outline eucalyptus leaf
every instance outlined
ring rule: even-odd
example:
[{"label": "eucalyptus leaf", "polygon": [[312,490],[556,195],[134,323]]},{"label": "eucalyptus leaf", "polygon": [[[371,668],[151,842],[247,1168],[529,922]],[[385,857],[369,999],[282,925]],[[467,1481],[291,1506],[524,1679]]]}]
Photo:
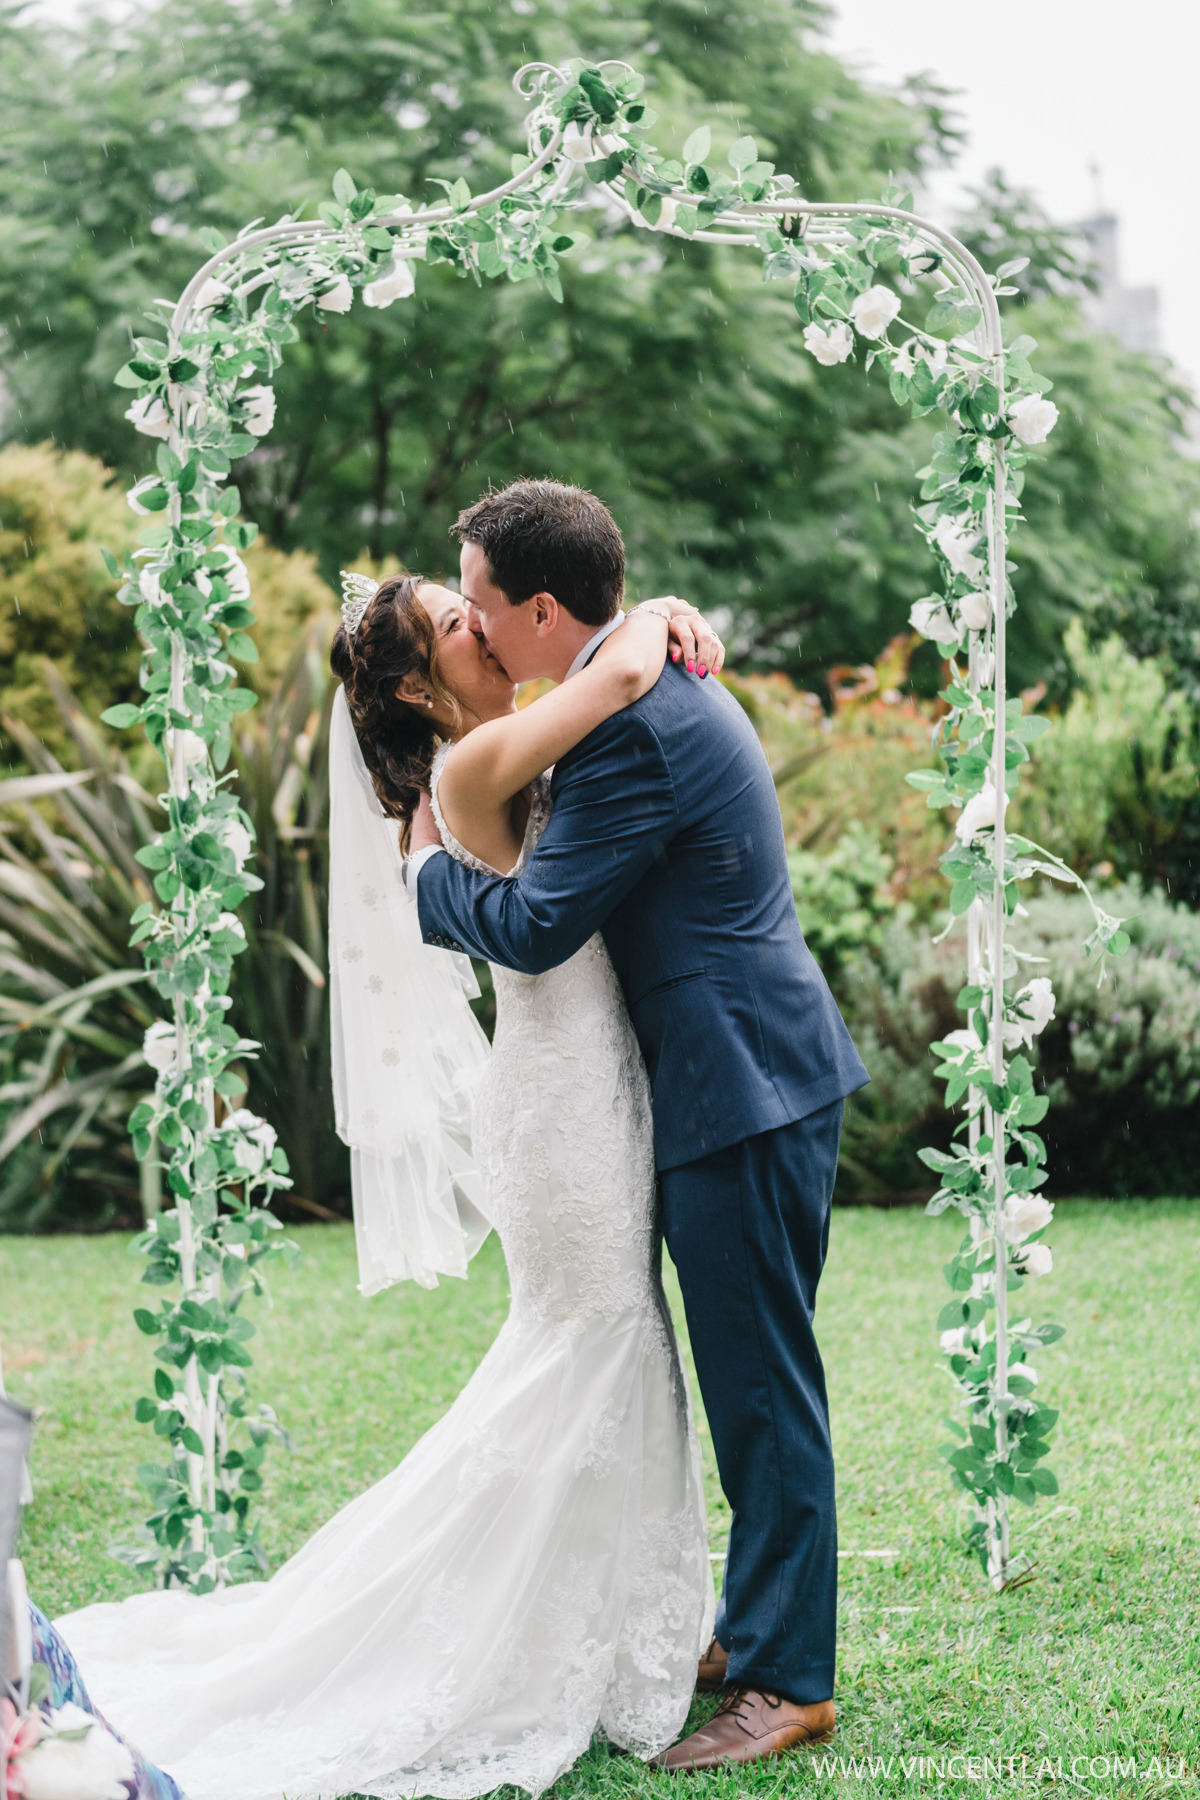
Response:
[{"label": "eucalyptus leaf", "polygon": [[685,164],[701,164],[705,162],[711,150],[711,133],[708,127],[702,126],[692,132],[685,141],[682,154]]}]

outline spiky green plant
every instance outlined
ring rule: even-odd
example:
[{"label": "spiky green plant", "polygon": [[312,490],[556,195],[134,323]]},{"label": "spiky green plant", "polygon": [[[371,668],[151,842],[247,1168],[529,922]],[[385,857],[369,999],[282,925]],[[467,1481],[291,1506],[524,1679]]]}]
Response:
[{"label": "spiky green plant", "polygon": [[[154,1079],[142,1056],[143,1034],[156,1015],[141,960],[129,946],[129,914],[149,897],[148,879],[135,854],[162,826],[159,800],[139,785],[110,734],[97,728],[49,663],[43,679],[75,747],[77,767],[68,771],[18,719],[0,718],[13,755],[31,772],[0,783],[0,1231],[130,1223],[157,1210],[160,1170],[152,1157],[137,1165],[128,1142],[127,1115]],[[327,737],[333,689],[325,660],[329,620],[308,624],[279,682],[261,707],[242,717],[233,745],[233,782],[257,835],[256,870],[264,885],[246,919],[247,949],[238,959],[234,1021],[241,1035],[263,1045],[257,1057],[240,1065],[253,1105],[275,1125],[294,1172],[295,1190],[284,1202],[324,1217],[338,1211],[349,1186],[347,1153],[334,1134],[330,1096],[328,997],[325,983],[328,832]]]},{"label": "spiky green plant", "polygon": [[328,885],[328,733],[335,686],[327,664],[329,620],[310,621],[277,687],[263,705],[239,717],[233,743],[240,803],[253,821],[256,837],[256,871],[264,883],[253,910],[246,908],[247,952],[238,960],[233,1019],[241,1033],[261,1045],[256,1058],[247,1064],[250,1106],[273,1124],[288,1155],[294,1186],[288,1201],[324,1216],[349,1192],[348,1152],[334,1133],[330,1057],[329,998],[326,984]]},{"label": "spiky green plant", "polygon": [[44,678],[77,750],[80,768],[68,772],[20,720],[5,716],[0,723],[30,773],[0,785],[0,1230],[105,1223],[155,1208],[155,1170],[150,1166],[141,1177],[128,1143],[126,1120],[133,1103],[153,1080],[141,1054],[144,1031],[154,1016],[144,970],[128,950],[128,914],[150,894],[134,852],[151,838],[158,802],[138,785],[110,735],[99,733],[49,664]]}]

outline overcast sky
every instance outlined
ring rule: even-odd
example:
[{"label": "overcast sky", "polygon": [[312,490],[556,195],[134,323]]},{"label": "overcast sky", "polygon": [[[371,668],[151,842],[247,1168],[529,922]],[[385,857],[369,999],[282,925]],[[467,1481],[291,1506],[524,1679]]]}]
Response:
[{"label": "overcast sky", "polygon": [[[964,186],[999,164],[1014,183],[1034,189],[1053,218],[1068,222],[1094,212],[1098,195],[1121,218],[1123,277],[1128,285],[1155,285],[1160,290],[1162,347],[1200,383],[1200,207],[1197,200],[1197,168],[1200,163],[1200,0],[832,0],[831,49],[885,85],[928,70],[953,90],[969,142],[954,169],[936,177],[927,200],[932,211],[943,218]],[[42,0],[42,10],[62,18],[77,14],[82,0]]]},{"label": "overcast sky", "polygon": [[1097,189],[1089,165],[1099,165],[1099,190],[1107,207],[1120,216],[1123,281],[1160,288],[1162,347],[1196,380],[1200,378],[1200,215],[1196,184],[1200,152],[1200,4],[1193,0],[914,0],[835,0],[830,48],[865,73],[886,84],[928,70],[955,91],[968,143],[954,170],[935,178],[929,198],[932,210],[943,216],[961,189],[998,164],[1014,183],[1035,190],[1049,214],[1066,222],[1094,212]]}]

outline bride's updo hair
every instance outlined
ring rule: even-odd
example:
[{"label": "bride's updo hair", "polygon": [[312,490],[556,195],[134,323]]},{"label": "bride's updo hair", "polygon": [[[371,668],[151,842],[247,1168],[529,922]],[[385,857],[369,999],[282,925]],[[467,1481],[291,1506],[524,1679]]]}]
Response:
[{"label": "bride's updo hair", "polygon": [[457,718],[458,702],[439,677],[436,637],[430,617],[416,595],[425,578],[418,575],[392,576],[381,583],[352,635],[339,625],[331,647],[330,667],[343,684],[355,733],[376,793],[386,815],[401,821],[401,846],[405,849],[422,788],[428,789],[432,759],[443,734],[428,710],[399,698],[396,690],[405,676],[415,674],[442,709]]}]

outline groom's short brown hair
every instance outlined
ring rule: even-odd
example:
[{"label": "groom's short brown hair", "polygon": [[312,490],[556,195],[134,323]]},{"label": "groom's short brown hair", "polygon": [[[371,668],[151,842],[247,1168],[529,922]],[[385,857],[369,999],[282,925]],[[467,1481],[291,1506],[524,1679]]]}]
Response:
[{"label": "groom's short brown hair", "polygon": [[486,556],[492,581],[513,604],[522,604],[538,592],[550,593],[578,622],[599,627],[615,616],[623,595],[625,558],[621,534],[609,509],[589,491],[547,479],[524,479],[489,493],[461,513],[451,529],[461,542],[475,542]]}]

